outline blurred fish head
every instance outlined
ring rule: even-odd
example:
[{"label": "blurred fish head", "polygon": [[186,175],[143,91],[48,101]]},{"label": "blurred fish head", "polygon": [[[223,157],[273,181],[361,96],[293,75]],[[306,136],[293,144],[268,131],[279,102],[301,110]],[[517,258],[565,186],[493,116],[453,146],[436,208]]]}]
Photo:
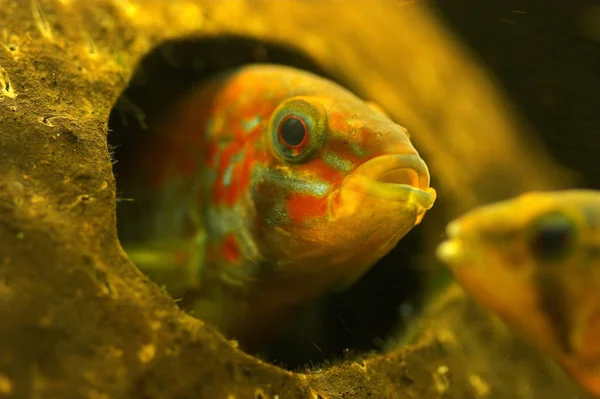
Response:
[{"label": "blurred fish head", "polygon": [[391,250],[410,229],[420,222],[425,212],[432,207],[436,196],[434,189],[430,188],[430,176],[426,165],[411,143],[405,129],[393,122],[379,110],[352,96],[335,98],[312,96],[296,96],[286,100],[277,107],[272,114],[260,144],[269,156],[253,186],[252,202],[256,210],[261,253],[274,260],[277,270],[287,275],[313,275],[328,276],[342,286],[349,284],[361,275],[380,258]]},{"label": "blurred fish head", "polygon": [[572,357],[582,360],[588,358],[597,362],[600,358],[600,344],[596,338],[600,330],[600,195],[594,191],[579,190],[560,192],[532,192],[513,199],[478,208],[450,223],[447,228],[447,241],[438,246],[438,257],[449,265],[459,283],[482,303],[514,327],[542,346],[552,354],[561,358]]}]

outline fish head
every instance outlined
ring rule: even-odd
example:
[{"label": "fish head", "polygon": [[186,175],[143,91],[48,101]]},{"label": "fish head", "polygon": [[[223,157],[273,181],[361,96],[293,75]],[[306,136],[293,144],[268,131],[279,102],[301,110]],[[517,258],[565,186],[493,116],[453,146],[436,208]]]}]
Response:
[{"label": "fish head", "polygon": [[392,249],[411,228],[420,222],[425,212],[432,207],[436,194],[430,186],[430,176],[426,165],[413,146],[404,128],[396,124],[380,111],[355,97],[342,95],[334,97],[296,96],[285,100],[273,111],[263,137],[263,146],[270,155],[254,184],[252,201],[256,210],[259,237],[257,241],[264,256],[272,261],[279,275],[294,276],[305,275],[317,281],[334,285],[345,286],[355,280],[380,258]]},{"label": "fish head", "polygon": [[600,359],[600,346],[597,337],[600,332],[600,194],[592,191],[575,190],[562,192],[533,192],[508,200],[474,209],[450,223],[447,228],[447,240],[438,247],[438,257],[450,267],[459,283],[482,304],[494,312],[506,322],[559,360],[574,359],[581,364],[591,362],[598,366]]}]

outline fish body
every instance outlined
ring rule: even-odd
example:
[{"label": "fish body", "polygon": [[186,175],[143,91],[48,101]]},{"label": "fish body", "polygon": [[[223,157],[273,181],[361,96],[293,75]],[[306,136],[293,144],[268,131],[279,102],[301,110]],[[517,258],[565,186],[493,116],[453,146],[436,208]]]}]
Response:
[{"label": "fish body", "polygon": [[183,99],[138,154],[130,184],[141,213],[136,241],[142,244],[126,249],[140,269],[185,270],[185,284],[173,290],[174,280],[166,284],[170,291],[188,292],[190,286],[197,285],[201,294],[191,307],[197,316],[216,325],[229,336],[244,337],[263,334],[298,305],[314,299],[327,291],[351,284],[394,247],[434,203],[435,191],[429,185],[429,171],[413,146],[405,129],[392,121],[377,107],[363,101],[337,84],[307,72],[283,66],[259,64],[233,70],[207,81]]},{"label": "fish body", "polygon": [[448,240],[438,247],[438,257],[448,264],[460,284],[482,304],[493,311],[535,345],[553,358],[578,382],[593,395],[600,398],[600,191],[588,190],[573,190],[557,192],[532,192],[513,199],[477,208],[450,223],[447,228]]}]

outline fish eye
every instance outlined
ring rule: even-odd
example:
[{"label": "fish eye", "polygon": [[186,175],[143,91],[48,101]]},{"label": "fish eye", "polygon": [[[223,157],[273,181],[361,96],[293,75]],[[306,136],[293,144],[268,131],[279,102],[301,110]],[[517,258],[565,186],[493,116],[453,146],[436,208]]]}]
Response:
[{"label": "fish eye", "polygon": [[561,213],[552,213],[541,217],[533,224],[529,244],[530,251],[537,259],[548,262],[560,261],[569,255],[575,245],[576,233],[576,227],[574,223],[568,216]]},{"label": "fish eye", "polygon": [[309,134],[307,125],[299,116],[293,115],[289,115],[280,122],[278,130],[278,135],[279,139],[282,144],[294,149],[300,149],[305,145],[308,140]]},{"label": "fish eye", "polygon": [[315,156],[322,147],[326,138],[326,111],[323,105],[316,99],[305,97],[293,97],[280,104],[274,112],[270,121],[271,148],[278,157],[285,161],[292,163],[300,163],[308,160]]}]

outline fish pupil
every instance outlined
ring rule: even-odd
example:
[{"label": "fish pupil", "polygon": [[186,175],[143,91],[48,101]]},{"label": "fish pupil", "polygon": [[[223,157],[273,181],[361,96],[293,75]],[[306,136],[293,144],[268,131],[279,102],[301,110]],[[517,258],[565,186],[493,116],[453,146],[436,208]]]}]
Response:
[{"label": "fish pupil", "polygon": [[568,254],[573,245],[575,236],[575,230],[573,224],[566,216],[560,215],[552,216],[549,218],[541,221],[537,225],[530,243],[531,251],[538,259],[546,261],[554,261],[559,260]]},{"label": "fish pupil", "polygon": [[297,147],[301,145],[304,141],[307,133],[305,124],[297,117],[291,117],[283,121],[280,128],[280,135],[285,144],[291,147]]}]

